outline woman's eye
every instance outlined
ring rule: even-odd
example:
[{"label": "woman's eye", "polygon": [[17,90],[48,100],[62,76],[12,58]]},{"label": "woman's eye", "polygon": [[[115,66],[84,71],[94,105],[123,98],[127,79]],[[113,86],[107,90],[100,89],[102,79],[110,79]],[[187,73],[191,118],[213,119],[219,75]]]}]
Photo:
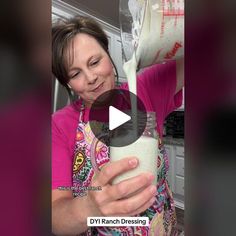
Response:
[{"label": "woman's eye", "polygon": [[71,80],[72,79],[78,76],[80,72],[77,72],[71,76]]},{"label": "woman's eye", "polygon": [[99,63],[99,60],[94,60],[96,61],[91,62],[91,66],[96,65]]}]

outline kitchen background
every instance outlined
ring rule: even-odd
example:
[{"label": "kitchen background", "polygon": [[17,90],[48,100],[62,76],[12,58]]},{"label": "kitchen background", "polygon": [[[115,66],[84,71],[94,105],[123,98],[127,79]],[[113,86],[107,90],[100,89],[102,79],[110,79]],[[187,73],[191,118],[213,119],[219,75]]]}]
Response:
[{"label": "kitchen background", "polygon": [[[101,0],[97,1],[91,0],[52,0],[52,20],[53,22],[60,18],[68,18],[79,14],[93,16],[102,25],[108,36],[110,53],[118,69],[119,79],[120,82],[126,81],[125,73],[122,68],[123,63],[122,58],[122,47],[119,26],[119,0]],[[165,121],[164,136],[163,140],[170,160],[170,166],[168,178],[173,194],[178,216],[178,226],[182,232],[183,228],[184,206],[184,126],[184,99],[181,107],[169,115]],[[69,99],[66,90],[59,84],[57,80],[53,80],[53,112],[61,108],[69,103]]]}]

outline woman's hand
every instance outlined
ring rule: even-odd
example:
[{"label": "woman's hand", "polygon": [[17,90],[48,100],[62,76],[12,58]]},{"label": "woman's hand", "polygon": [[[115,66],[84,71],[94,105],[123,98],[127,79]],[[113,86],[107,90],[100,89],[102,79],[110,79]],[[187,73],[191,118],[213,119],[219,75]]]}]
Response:
[{"label": "woman's hand", "polygon": [[115,162],[109,163],[104,166],[100,172],[96,173],[96,175],[92,181],[91,186],[97,187],[101,185],[102,191],[88,191],[87,201],[89,210],[89,216],[132,216],[140,213],[144,211],[152,205],[155,200],[156,191],[156,187],[152,185],[154,177],[151,173],[144,173],[132,178],[128,179],[117,184],[111,185],[111,182],[113,178],[125,172],[135,168],[138,164],[138,158],[125,158]]},{"label": "woman's hand", "polygon": [[154,177],[151,173],[144,173],[132,178],[126,180],[114,185],[110,184],[113,178],[121,174],[134,168],[138,165],[138,160],[135,158],[125,158],[116,162],[105,164],[101,171],[97,173],[91,183],[91,186],[96,187],[101,186],[102,190],[100,191],[88,191],[87,196],[73,198],[72,192],[71,190],[61,191],[57,189],[52,191],[52,229],[55,235],[73,235],[83,233],[87,228],[87,217],[92,216],[132,216],[142,212],[152,205],[155,199],[156,191],[156,187],[152,185]]}]

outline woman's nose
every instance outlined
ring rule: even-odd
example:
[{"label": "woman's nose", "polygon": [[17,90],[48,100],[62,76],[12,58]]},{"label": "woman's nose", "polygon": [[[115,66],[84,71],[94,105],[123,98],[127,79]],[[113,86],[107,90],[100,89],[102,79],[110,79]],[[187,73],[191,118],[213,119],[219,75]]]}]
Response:
[{"label": "woman's nose", "polygon": [[86,72],[86,78],[89,84],[91,84],[95,83],[97,79],[97,75],[91,71],[89,70],[87,71]]}]

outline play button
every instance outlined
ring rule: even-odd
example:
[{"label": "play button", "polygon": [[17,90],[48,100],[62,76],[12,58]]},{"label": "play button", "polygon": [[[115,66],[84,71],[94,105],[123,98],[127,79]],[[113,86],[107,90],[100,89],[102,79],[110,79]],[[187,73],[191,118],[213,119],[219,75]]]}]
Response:
[{"label": "play button", "polygon": [[[136,141],[143,133],[145,129],[146,125],[147,116],[145,107],[142,101],[139,97],[132,93],[127,90],[119,89],[114,89],[106,92],[100,95],[93,103],[90,109],[89,114],[89,123],[91,130],[96,138],[103,142],[108,146],[119,147],[126,146]],[[137,109],[134,113],[131,108],[131,101],[137,103]],[[90,133],[88,137],[90,137]]]},{"label": "play button", "polygon": [[110,131],[113,130],[118,127],[130,120],[131,120],[131,117],[123,112],[112,106],[109,106],[109,129]]}]

